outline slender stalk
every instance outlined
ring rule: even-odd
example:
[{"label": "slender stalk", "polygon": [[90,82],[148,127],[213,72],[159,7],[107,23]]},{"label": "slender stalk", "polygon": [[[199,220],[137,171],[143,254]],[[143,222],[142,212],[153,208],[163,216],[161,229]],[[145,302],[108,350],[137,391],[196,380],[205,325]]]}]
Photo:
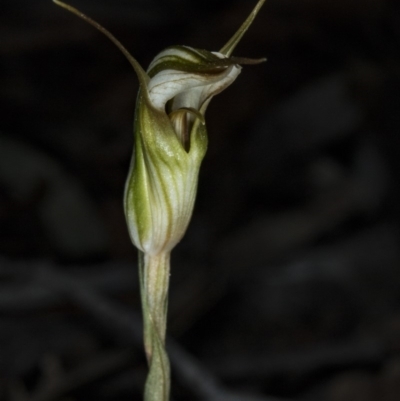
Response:
[{"label": "slender stalk", "polygon": [[168,401],[170,390],[170,366],[165,347],[166,328],[169,280],[170,270],[170,253],[163,253],[156,255],[149,255],[139,251],[139,267],[140,283],[142,306],[144,325],[144,345],[147,359],[149,366],[149,371],[145,386],[144,401]]}]

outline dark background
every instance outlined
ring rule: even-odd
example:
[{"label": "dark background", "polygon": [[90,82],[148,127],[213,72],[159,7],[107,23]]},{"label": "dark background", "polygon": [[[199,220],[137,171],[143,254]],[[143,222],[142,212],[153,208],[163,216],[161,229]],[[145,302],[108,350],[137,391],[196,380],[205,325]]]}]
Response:
[{"label": "dark background", "polygon": [[[400,399],[400,276],[399,272],[400,172],[400,6],[395,0],[268,0],[234,55],[269,58],[266,64],[244,67],[236,83],[212,101],[207,113],[209,149],[203,164],[195,212],[186,237],[173,252],[168,334],[202,366],[202,373],[195,374],[194,385],[185,375],[190,369],[173,347],[173,400],[223,400],[206,392],[208,374],[219,380],[217,390],[248,394],[240,400],[251,401],[250,394],[258,395],[257,400],[285,399],[335,401],[396,401]],[[106,38],[71,14],[47,1],[2,0],[0,18],[0,399],[10,401],[43,400],[140,400],[147,367],[140,342],[123,323],[126,312],[140,333],[136,253],[128,237],[122,209],[122,194],[132,149],[132,120],[138,81],[126,60]],[[255,2],[240,0],[187,1],[181,0],[80,0],[72,3],[114,33],[145,68],[164,47],[177,43],[217,51],[244,20]]]}]

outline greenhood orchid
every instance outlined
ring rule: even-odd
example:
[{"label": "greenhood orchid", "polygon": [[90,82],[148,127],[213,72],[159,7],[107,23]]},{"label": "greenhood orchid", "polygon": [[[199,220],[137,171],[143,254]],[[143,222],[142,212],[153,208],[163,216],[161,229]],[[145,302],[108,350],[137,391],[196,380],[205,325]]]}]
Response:
[{"label": "greenhood orchid", "polygon": [[212,97],[227,88],[238,77],[242,64],[255,64],[265,60],[230,57],[232,52],[255,17],[265,0],[261,0],[241,27],[226,45],[218,52],[194,49],[186,46],[175,46],[167,48],[156,56],[146,72],[115,37],[100,25],[76,9],[58,0],[52,0],[57,4],[84,19],[106,35],[125,55],[137,73],[140,83],[140,90],[136,107],[134,126],[135,138],[135,148],[125,189],[124,206],[129,233],[132,241],[138,249],[146,253],[155,255],[161,252],[168,252],[181,240],[188,226],[192,213],[196,194],[199,169],[207,148],[207,135],[205,123],[205,111]]},{"label": "greenhood orchid", "polygon": [[104,34],[116,45],[129,61],[138,76],[140,88],[137,100],[134,122],[134,149],[124,195],[124,208],[128,229],[132,242],[139,250],[139,268],[144,326],[144,337],[145,349],[150,369],[145,388],[144,401],[167,401],[169,397],[170,376],[168,359],[165,349],[166,319],[170,252],[182,238],[188,226],[194,207],[200,166],[206,151],[208,142],[205,121],[205,112],[212,97],[226,89],[240,75],[241,65],[259,63],[266,60],[232,57],[232,52],[253,21],[265,0],[260,0],[240,28],[218,53],[184,46],[171,46],[157,55],[146,72],[115,37],[99,24],[76,9],[58,0],[53,2],[82,18]]}]

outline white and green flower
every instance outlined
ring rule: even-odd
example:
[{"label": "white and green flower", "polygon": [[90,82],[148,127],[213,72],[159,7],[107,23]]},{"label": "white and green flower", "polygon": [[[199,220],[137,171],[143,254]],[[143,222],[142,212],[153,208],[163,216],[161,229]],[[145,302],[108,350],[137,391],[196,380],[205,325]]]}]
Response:
[{"label": "white and green flower", "polygon": [[185,46],[175,46],[167,48],[156,56],[146,72],[115,37],[104,28],[78,10],[58,0],[52,0],[57,4],[76,14],[97,28],[113,41],[129,60],[139,78],[140,86],[134,121],[135,145],[129,173],[125,187],[124,206],[127,223],[131,239],[135,246],[145,254],[154,255],[170,251],[182,238],[186,230],[192,214],[196,193],[200,165],[207,148],[207,135],[205,123],[205,111],[212,97],[225,89],[237,78],[241,69],[240,64],[251,64],[265,61],[231,57],[231,53],[255,17],[265,0],[260,0],[248,18],[227,44],[218,52],[200,50]]},{"label": "white and green flower", "polygon": [[200,166],[207,149],[207,135],[205,121],[205,111],[212,97],[227,88],[239,75],[242,64],[252,64],[265,61],[231,57],[232,52],[254,19],[265,0],[260,0],[250,15],[224,47],[218,52],[194,49],[186,46],[169,47],[156,56],[146,72],[117,39],[103,27],[76,9],[58,0],[52,1],[79,16],[102,32],[117,46],[130,62],[138,77],[140,86],[136,107],[134,123],[135,143],[131,164],[125,188],[124,207],[128,230],[133,243],[139,250],[139,269],[144,328],[144,343],[149,366],[149,374],[146,381],[144,401],[165,401],[169,400],[170,374],[168,357],[165,348],[166,322],[170,260],[170,252],[183,236],[190,221],[195,200]]},{"label": "white and green flower", "polygon": [[207,136],[204,116],[206,108],[211,98],[231,84],[240,72],[240,68],[235,62],[219,53],[213,53],[181,46],[167,48],[155,58],[148,69],[149,81],[145,88],[141,88],[136,111],[135,126],[136,137],[134,155],[125,190],[125,211],[131,237],[135,245],[145,253],[154,254],[171,250],[180,240],[185,232],[191,217],[195,198],[200,165],[207,148]]}]

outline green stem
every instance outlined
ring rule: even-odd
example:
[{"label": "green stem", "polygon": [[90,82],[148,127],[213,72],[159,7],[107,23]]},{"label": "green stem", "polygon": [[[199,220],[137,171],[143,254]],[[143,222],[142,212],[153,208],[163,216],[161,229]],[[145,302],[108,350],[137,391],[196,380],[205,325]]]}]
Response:
[{"label": "green stem", "polygon": [[167,310],[169,278],[170,272],[170,253],[164,253],[157,255],[150,255],[139,252],[139,265],[140,283],[144,328],[144,345],[147,359],[149,366],[149,371],[145,386],[144,401],[168,401],[170,389],[170,369],[168,357],[165,348]]}]

